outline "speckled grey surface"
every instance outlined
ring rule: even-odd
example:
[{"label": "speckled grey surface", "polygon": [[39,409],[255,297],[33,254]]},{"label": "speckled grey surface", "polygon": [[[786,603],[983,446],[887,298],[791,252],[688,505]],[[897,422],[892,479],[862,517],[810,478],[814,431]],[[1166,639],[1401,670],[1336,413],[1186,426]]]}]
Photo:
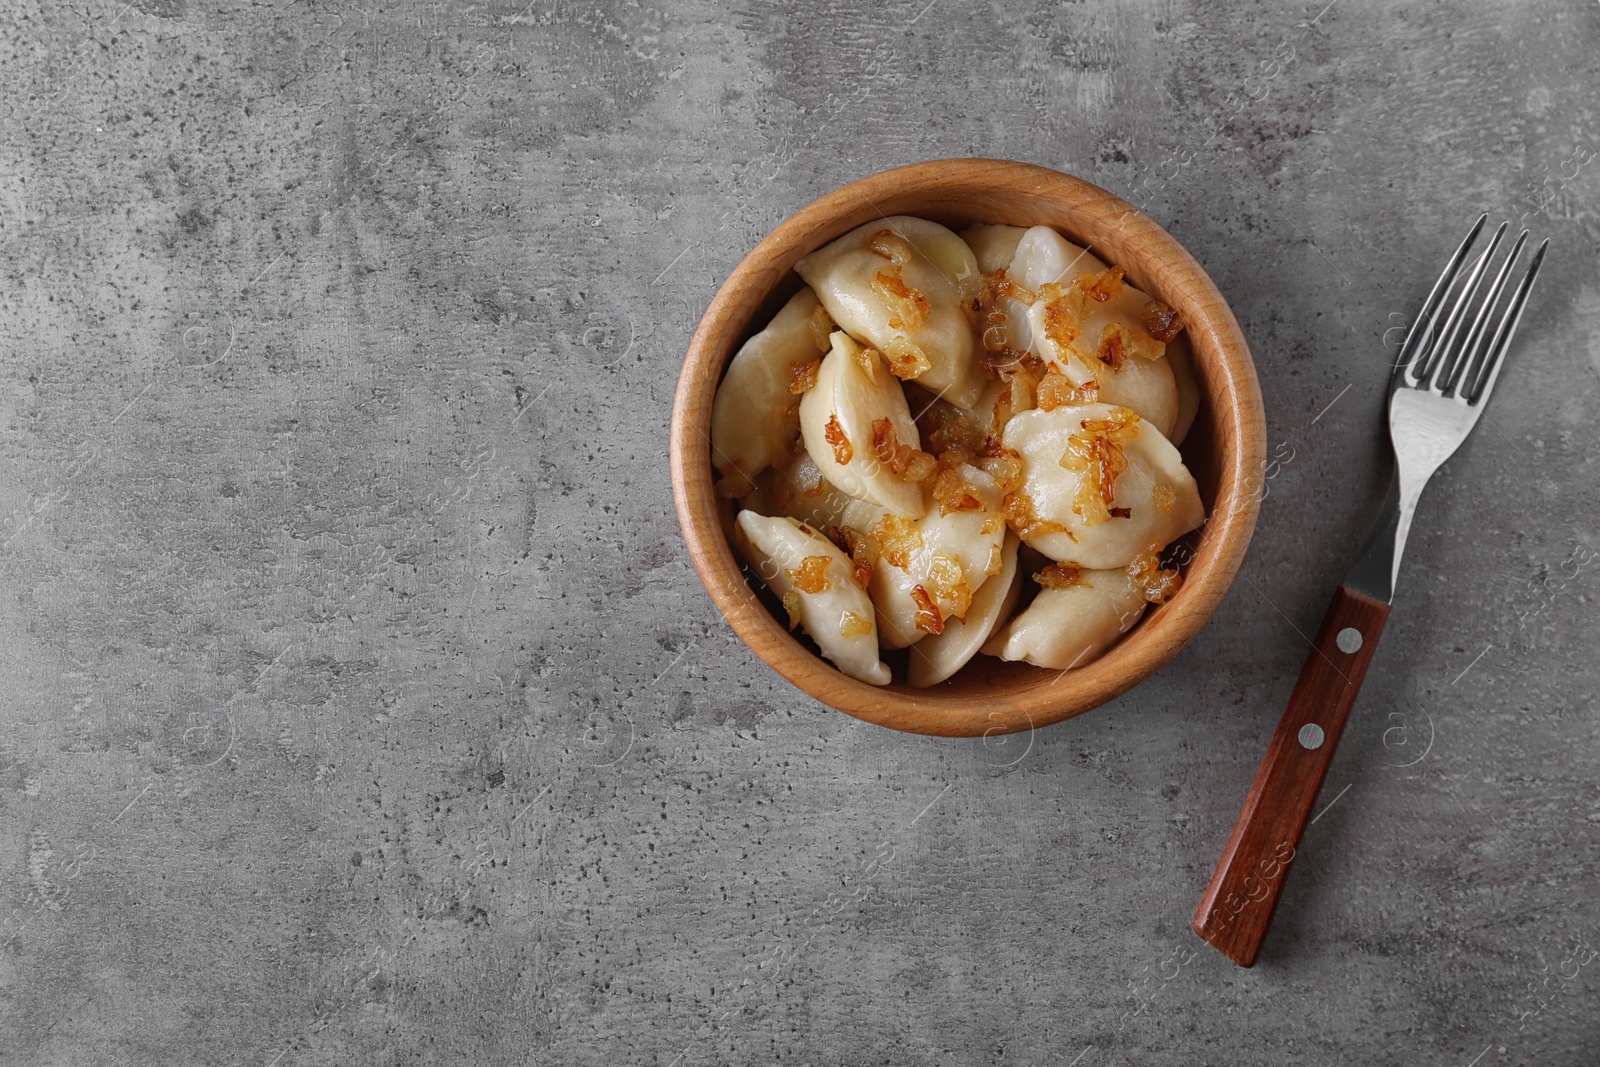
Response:
[{"label": "speckled grey surface", "polygon": [[[584,1063],[1589,1064],[1600,1049],[1600,828],[1594,432],[1599,346],[1600,5],[1590,2],[1041,5],[1037,3],[531,3],[350,5],[20,0],[7,10],[0,124],[0,268],[4,268],[0,672],[0,1062],[21,1064]],[[1099,712],[1000,746],[897,735],[818,707],[759,665],[716,615],[687,562],[672,513],[663,434],[682,349],[722,276],[780,218],[841,183],[895,164],[971,153],[1056,165],[1130,197],[1187,244],[1232,302],[1259,363],[1276,466],[1243,577],[1205,631],[1153,680]],[[1330,592],[1357,545],[1386,462],[1378,434],[1384,360],[1446,251],[1480,209],[1525,221],[1556,247],[1489,422],[1446,468],[1420,509],[1395,613],[1257,968],[1241,972],[1195,939],[1187,925]]]}]

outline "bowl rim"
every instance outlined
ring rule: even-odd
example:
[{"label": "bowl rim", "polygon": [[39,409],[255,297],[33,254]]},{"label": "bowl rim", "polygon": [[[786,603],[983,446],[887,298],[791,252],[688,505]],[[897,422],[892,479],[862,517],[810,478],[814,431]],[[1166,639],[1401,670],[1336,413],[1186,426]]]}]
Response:
[{"label": "bowl rim", "polygon": [[[669,433],[670,466],[676,510],[691,560],[715,606],[746,645],[778,674],[820,702],[864,721],[913,733],[947,736],[984,736],[1032,729],[1082,714],[1129,691],[1165,663],[1203,626],[1229,589],[1248,548],[1259,509],[1260,485],[1251,479],[1265,458],[1265,415],[1253,360],[1234,314],[1211,279],[1181,244],[1139,209],[1090,182],[1050,168],[1008,160],[964,158],[922,162],[874,173],[835,189],[783,220],[734,268],[710,302],[690,342],[677,387]],[[873,217],[918,212],[879,209],[879,203],[917,197],[978,196],[1003,188],[1019,196],[1050,199],[1083,223],[1072,239],[1094,236],[1104,259],[1124,269],[1145,291],[1182,311],[1198,375],[1217,423],[1217,491],[1183,587],[1171,601],[1146,616],[1105,654],[1081,668],[1059,673],[1017,663],[1005,668],[1039,675],[1026,685],[982,695],[911,688],[900,681],[881,688],[848,677],[803,645],[773,615],[748,585],[719,518],[709,441],[711,403],[728,362],[748,332],[756,310],[791,274],[798,259]],[[1072,685],[1056,685],[1070,674]]]}]

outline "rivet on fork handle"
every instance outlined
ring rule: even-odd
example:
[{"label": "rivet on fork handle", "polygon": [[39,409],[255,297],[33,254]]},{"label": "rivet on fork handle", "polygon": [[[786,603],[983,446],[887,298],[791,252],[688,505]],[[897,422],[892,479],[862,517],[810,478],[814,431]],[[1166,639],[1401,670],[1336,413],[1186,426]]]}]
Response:
[{"label": "rivet on fork handle", "polygon": [[1342,586],[1336,592],[1208,888],[1192,921],[1196,933],[1243,967],[1255,963],[1305,826],[1391,609],[1388,603]]}]

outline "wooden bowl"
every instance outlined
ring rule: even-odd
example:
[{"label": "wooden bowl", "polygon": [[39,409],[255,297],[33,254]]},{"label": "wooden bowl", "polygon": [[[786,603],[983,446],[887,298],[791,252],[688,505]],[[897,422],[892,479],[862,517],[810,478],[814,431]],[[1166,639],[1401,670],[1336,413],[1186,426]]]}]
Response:
[{"label": "wooden bowl", "polygon": [[[1126,692],[1156,670],[1199,630],[1225,594],[1246,552],[1257,515],[1265,436],[1262,402],[1251,356],[1234,316],[1207,274],[1172,236],[1131,205],[1095,185],[1046,168],[1010,161],[958,159],[917,164],[878,173],[838,189],[786,219],[738,265],[710,304],[691,342],[679,381],[670,433],[671,468],[677,511],[692,560],[718,609],[754,652],[786,679],[824,704],[882,726],[925,734],[978,737],[1029,729],[1083,713]],[[733,354],[802,284],[792,268],[803,256],[868,221],[893,214],[924,217],[958,230],[971,224],[1049,225],[1124,271],[1131,283],[1182,312],[1202,396],[1200,415],[1180,449],[1199,486],[1210,520],[1192,540],[1193,552],[1182,588],[1094,662],[1063,673],[980,655],[944,684],[918,690],[898,681],[879,688],[844,675],[789,632],[781,610],[753,575],[748,581],[729,543],[734,508],[716,496],[708,448],[713,395]]]}]

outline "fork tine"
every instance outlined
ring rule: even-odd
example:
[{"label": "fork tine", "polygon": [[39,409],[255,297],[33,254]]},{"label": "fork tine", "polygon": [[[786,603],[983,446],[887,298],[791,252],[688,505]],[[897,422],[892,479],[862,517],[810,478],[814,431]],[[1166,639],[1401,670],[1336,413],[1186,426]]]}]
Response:
[{"label": "fork tine", "polygon": [[1467,387],[1479,377],[1492,336],[1489,329],[1509,276],[1525,245],[1530,232],[1524,229],[1516,240],[1509,254],[1499,269],[1473,320],[1470,330],[1448,372],[1441,371],[1439,385],[1441,391],[1447,394],[1454,388],[1456,397],[1464,401],[1466,397]]},{"label": "fork tine", "polygon": [[1393,374],[1396,381],[1402,380],[1406,369],[1420,353],[1426,354],[1434,335],[1433,320],[1461,265],[1486,223],[1489,214],[1483,213],[1479,218],[1459,246],[1430,292],[1416,320],[1407,334],[1394,367]]},{"label": "fork tine", "polygon": [[1511,339],[1520,322],[1530,292],[1549,246],[1549,239],[1544,239],[1533,257],[1527,273],[1518,286],[1509,304],[1488,350],[1483,369],[1473,388],[1469,403],[1476,405],[1486,400],[1496,381],[1503,363],[1503,357]]},{"label": "fork tine", "polygon": [[1467,310],[1475,298],[1478,287],[1490,261],[1509,225],[1503,222],[1497,229],[1483,253],[1474,262],[1439,333],[1439,339],[1417,372],[1417,384],[1441,393],[1445,378],[1451,368],[1456,347],[1455,342],[1464,323]]}]

